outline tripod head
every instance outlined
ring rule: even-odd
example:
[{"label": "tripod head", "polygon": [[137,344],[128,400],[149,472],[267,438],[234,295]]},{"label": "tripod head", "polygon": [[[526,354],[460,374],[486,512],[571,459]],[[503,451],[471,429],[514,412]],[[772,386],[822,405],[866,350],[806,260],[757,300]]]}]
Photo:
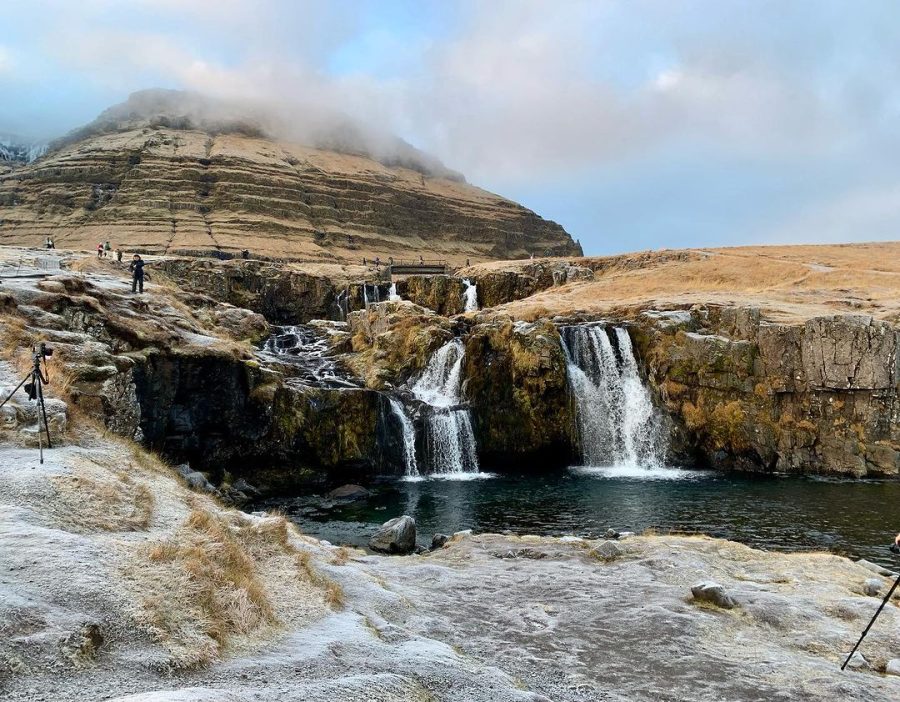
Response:
[{"label": "tripod head", "polygon": [[[53,355],[53,349],[47,346],[45,342],[41,342],[36,346],[32,346],[32,360],[33,364],[32,375],[32,382],[25,384],[24,389],[29,399],[36,400],[40,392],[39,383],[49,384],[50,382],[46,367],[46,359]],[[44,370],[41,369],[41,363],[42,359],[44,363]]]}]

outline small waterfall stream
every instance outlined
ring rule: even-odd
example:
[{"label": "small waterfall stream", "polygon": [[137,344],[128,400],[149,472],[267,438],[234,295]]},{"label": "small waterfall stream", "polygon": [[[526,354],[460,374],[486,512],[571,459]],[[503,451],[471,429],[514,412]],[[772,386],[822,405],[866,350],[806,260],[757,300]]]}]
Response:
[{"label": "small waterfall stream", "polygon": [[466,278],[462,280],[465,287],[463,292],[464,308],[464,312],[471,312],[479,310],[477,298],[477,285]]},{"label": "small waterfall stream", "polygon": [[429,408],[425,418],[425,441],[426,463],[430,473],[443,475],[454,474],[475,473],[479,471],[475,439],[469,411],[466,407],[461,407],[461,372],[465,349],[460,339],[453,339],[436,351],[430,360],[425,370],[411,388],[412,394]]},{"label": "small waterfall stream", "polygon": [[413,424],[402,404],[396,399],[392,397],[388,397],[389,406],[400,424],[403,444],[403,455],[405,467],[405,476],[410,477],[416,477],[420,475],[418,468],[416,457],[415,440],[415,432]]},{"label": "small waterfall stream", "polygon": [[560,331],[567,360],[568,382],[576,402],[583,463],[587,466],[604,466],[621,464],[632,467],[654,468],[662,466],[663,449],[658,417],[647,389],[642,382],[627,330],[620,327],[608,328],[598,325],[563,326]]},{"label": "small waterfall stream", "polygon": [[399,301],[403,298],[397,293],[396,283],[392,282],[390,285],[388,293],[388,301],[395,302]]}]

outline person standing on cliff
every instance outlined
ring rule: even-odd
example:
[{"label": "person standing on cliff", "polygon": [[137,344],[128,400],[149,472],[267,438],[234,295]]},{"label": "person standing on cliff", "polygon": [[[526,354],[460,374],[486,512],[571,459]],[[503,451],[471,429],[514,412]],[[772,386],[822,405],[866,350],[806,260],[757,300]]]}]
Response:
[{"label": "person standing on cliff", "polygon": [[122,248],[117,247],[116,252],[115,251],[116,255],[117,262],[122,263],[123,253],[121,249]]},{"label": "person standing on cliff", "polygon": [[143,271],[145,263],[139,255],[135,254],[129,267],[129,271],[132,272],[132,293],[138,292],[143,294],[144,270]]},{"label": "person standing on cliff", "polygon": [[98,243],[97,248],[97,254],[98,258],[102,258],[103,256],[103,245],[102,243]]}]

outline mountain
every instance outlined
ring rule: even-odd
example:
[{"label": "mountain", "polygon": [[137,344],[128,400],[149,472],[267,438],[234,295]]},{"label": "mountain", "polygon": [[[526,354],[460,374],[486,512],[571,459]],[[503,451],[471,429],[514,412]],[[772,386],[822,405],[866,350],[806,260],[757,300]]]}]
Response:
[{"label": "mountain", "polygon": [[397,138],[364,128],[341,116],[313,110],[287,113],[206,98],[192,93],[153,90],[135,93],[124,103],[107,109],[93,122],[50,144],[43,158],[0,172],[0,243],[38,245],[50,234],[61,248],[92,248],[106,239],[127,250],[160,253],[231,255],[247,247],[257,256],[307,260],[357,261],[362,257],[441,258],[456,262],[548,255],[579,255],[581,250],[562,227],[513,202],[473,186],[437,160]]}]

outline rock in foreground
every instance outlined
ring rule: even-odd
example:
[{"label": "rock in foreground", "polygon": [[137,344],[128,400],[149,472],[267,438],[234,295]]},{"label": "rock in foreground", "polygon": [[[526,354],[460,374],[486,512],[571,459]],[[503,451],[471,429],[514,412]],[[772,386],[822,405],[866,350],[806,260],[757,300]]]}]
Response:
[{"label": "rock in foreground", "polygon": [[412,517],[405,515],[390,520],[382,525],[375,533],[369,541],[369,546],[376,551],[392,554],[407,554],[412,552],[416,545],[416,526],[415,521]]}]

